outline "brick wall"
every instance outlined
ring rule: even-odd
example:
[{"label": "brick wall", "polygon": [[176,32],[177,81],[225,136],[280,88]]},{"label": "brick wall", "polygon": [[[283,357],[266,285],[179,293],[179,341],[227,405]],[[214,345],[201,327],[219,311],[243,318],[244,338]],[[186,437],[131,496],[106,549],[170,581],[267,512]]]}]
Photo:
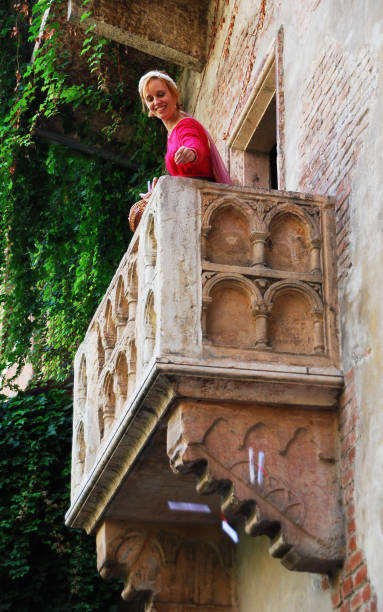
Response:
[{"label": "brick wall", "polygon": [[339,43],[327,41],[326,50],[317,63],[304,87],[301,102],[302,106],[299,151],[302,162],[302,172],[298,187],[303,191],[335,196],[337,200],[337,241],[339,281],[344,281],[351,266],[350,243],[350,197],[353,173],[363,142],[364,133],[369,124],[369,108],[375,99],[376,73],[373,60],[368,49],[364,49],[357,57],[347,54]]},{"label": "brick wall", "polygon": [[340,467],[343,492],[343,500],[346,522],[346,558],[344,566],[335,579],[332,586],[332,601],[334,609],[340,612],[377,612],[377,601],[368,577],[368,570],[366,561],[362,550],[358,548],[355,518],[354,489],[354,468],[356,448],[358,441],[357,427],[358,423],[358,406],[355,392],[354,375],[353,368],[345,375],[345,389],[341,397],[339,405],[340,460]]},{"label": "brick wall", "polygon": [[[364,49],[357,58],[347,54],[339,43],[327,41],[326,50],[315,66],[303,89],[301,101],[302,109],[301,115],[299,152],[302,163],[302,170],[299,185],[299,190],[335,196],[336,200],[338,275],[340,291],[340,306],[342,309],[342,287],[352,265],[350,243],[350,214],[353,175],[369,122],[369,109],[375,98],[376,72],[368,49]],[[363,552],[359,547],[355,521],[354,476],[356,447],[358,443],[358,405],[354,382],[354,371],[350,370],[345,377],[345,389],[340,399],[339,408],[340,466],[346,524],[346,557],[344,566],[337,576],[330,582],[324,579],[322,588],[331,588],[333,608],[339,612],[372,612],[377,610],[377,600],[368,576],[367,564]]]}]

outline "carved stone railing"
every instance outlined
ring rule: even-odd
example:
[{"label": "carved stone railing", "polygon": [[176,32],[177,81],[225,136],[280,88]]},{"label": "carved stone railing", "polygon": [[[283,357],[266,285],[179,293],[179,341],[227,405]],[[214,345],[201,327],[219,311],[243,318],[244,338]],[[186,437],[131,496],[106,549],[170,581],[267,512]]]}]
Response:
[{"label": "carved stone railing", "polygon": [[[193,179],[161,178],[130,245],[96,313],[76,357],[72,489],[72,506],[68,513],[67,523],[95,532],[108,517],[128,521],[171,521],[175,518],[163,506],[172,494],[172,475],[166,467],[166,442],[161,432],[168,427],[168,452],[173,469],[181,473],[197,472],[202,493],[219,492],[223,498],[223,511],[232,521],[244,517],[249,534],[267,533],[273,541],[270,551],[292,569],[326,572],[341,562],[343,551],[343,522],[337,476],[335,411],[337,398],[343,384],[338,355],[336,273],[334,249],[334,202],[324,197],[219,185]],[[262,486],[249,483],[248,447],[265,452],[265,476]],[[183,494],[194,497],[189,476],[182,475]],[[155,465],[148,459],[151,453],[159,459]],[[154,495],[148,494],[152,482]]]}]

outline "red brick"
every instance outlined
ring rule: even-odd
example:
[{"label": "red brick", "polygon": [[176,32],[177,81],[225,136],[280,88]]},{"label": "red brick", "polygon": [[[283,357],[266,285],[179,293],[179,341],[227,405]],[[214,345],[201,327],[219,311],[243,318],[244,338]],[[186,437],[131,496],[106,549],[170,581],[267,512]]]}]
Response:
[{"label": "red brick", "polygon": [[349,469],[342,477],[342,487],[345,488],[346,486],[354,481],[354,471],[353,469]]},{"label": "red brick", "polygon": [[353,582],[352,577],[348,577],[343,583],[342,588],[342,594],[343,598],[345,598],[352,593],[353,589]]},{"label": "red brick", "polygon": [[354,535],[352,536],[351,536],[348,542],[348,552],[350,553],[356,550],[356,536]]},{"label": "red brick", "polygon": [[363,602],[362,598],[362,594],[359,590],[359,592],[351,598],[350,604],[350,608],[351,612],[354,612],[360,608]]},{"label": "red brick", "polygon": [[370,600],[371,596],[371,589],[370,584],[367,584],[364,588],[362,592],[362,597],[364,602],[368,602]]},{"label": "red brick", "polygon": [[367,578],[367,566],[365,563],[357,572],[354,578],[354,582],[355,588],[358,588]]},{"label": "red brick", "polygon": [[344,406],[346,404],[352,399],[355,394],[355,386],[354,382],[351,382],[346,388],[345,390],[340,398],[340,404]]},{"label": "red brick", "polygon": [[344,602],[339,611],[340,612],[350,612],[350,603],[351,602],[347,601],[345,602]]},{"label": "red brick", "polygon": [[355,445],[356,441],[356,434],[355,430],[352,430],[343,441],[341,447],[341,454],[343,455]]},{"label": "red brick", "polygon": [[347,504],[354,499],[354,485],[353,483],[349,485],[348,485],[344,491],[343,494],[344,502],[345,506]]},{"label": "red brick", "polygon": [[339,607],[343,600],[341,592],[339,588],[338,587],[334,593],[333,591],[332,598],[332,603],[334,608],[335,608]]},{"label": "red brick", "polygon": [[353,502],[351,502],[347,507],[346,512],[347,518],[350,519],[355,515],[355,507]]},{"label": "red brick", "polygon": [[351,519],[347,525],[347,532],[348,534],[352,534],[356,529],[355,521],[353,518],[352,521]]},{"label": "red brick", "polygon": [[345,571],[346,575],[347,575],[353,572],[363,561],[363,556],[361,552],[362,551],[356,551],[355,553],[351,555],[347,562],[345,566]]}]

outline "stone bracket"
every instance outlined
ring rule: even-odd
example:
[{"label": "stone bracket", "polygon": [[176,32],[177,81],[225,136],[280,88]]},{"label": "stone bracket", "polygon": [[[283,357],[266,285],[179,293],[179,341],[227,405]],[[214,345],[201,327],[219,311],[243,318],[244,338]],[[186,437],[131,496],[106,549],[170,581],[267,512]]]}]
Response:
[{"label": "stone bracket", "polygon": [[206,609],[216,612],[235,612],[233,583],[232,544],[215,528],[200,528],[151,524],[134,524],[123,521],[106,520],[99,528],[96,536],[97,552],[97,568],[104,579],[118,578],[124,581],[122,596],[126,601],[140,600],[145,606],[145,612],[150,612],[155,607],[156,612],[168,612],[173,609],[179,612],[187,612],[191,609]]},{"label": "stone bracket", "polygon": [[[168,424],[168,453],[173,470],[180,473],[194,472],[198,477],[197,490],[202,494],[220,493],[222,500],[222,510],[226,518],[234,523],[240,519],[245,520],[245,530],[250,535],[268,535],[271,539],[270,553],[279,558],[284,566],[292,570],[324,573],[332,571],[341,564],[344,554],[344,528],[336,459],[336,418],[333,412],[258,405],[232,405],[203,402],[181,401],[173,413]],[[265,460],[262,484],[250,482],[249,447],[253,448],[256,462],[259,450],[264,452]]]}]

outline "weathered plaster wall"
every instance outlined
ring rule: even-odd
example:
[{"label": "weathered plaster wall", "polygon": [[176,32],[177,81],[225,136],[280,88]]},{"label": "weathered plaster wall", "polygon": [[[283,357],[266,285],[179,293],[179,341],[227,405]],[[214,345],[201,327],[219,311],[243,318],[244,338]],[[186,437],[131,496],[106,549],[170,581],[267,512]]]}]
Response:
[{"label": "weathered plaster wall", "polygon": [[[373,0],[314,0],[301,2],[270,0],[253,3],[232,0],[215,3],[211,18],[215,24],[206,69],[200,76],[184,76],[184,86],[188,99],[188,107],[213,133],[222,152],[227,156],[225,144],[255,83],[263,62],[282,25],[284,29],[284,51],[283,55],[285,114],[285,155],[286,189],[317,192],[335,196],[338,201],[337,219],[343,365],[354,385],[349,388],[342,406],[347,407],[346,418],[353,423],[353,443],[343,454],[343,482],[347,490],[346,502],[350,536],[347,563],[357,551],[366,560],[371,583],[383,610],[383,582],[380,575],[383,562],[383,443],[382,378],[381,373],[383,338],[383,295],[379,275],[383,252],[382,239],[383,217],[379,180],[383,173],[383,106],[377,102],[383,95],[383,19],[380,4]],[[376,604],[367,597],[369,584],[360,576],[342,577],[339,591],[334,590],[333,605],[344,610],[359,610],[365,595],[370,610],[376,609]],[[245,565],[253,566],[252,555],[258,559],[263,556],[256,544],[247,543],[245,552],[239,555],[244,565],[240,571],[243,601],[251,601],[254,593],[251,581],[244,581]],[[291,583],[307,602],[301,608],[308,609],[307,578],[288,576]],[[296,610],[295,604],[288,603],[281,608]]]},{"label": "weathered plaster wall", "polygon": [[239,612],[278,612],[290,610],[309,612],[328,612],[332,610],[330,590],[323,591],[321,577],[314,574],[290,572],[282,567],[278,559],[273,559],[268,553],[269,539],[265,536],[255,539],[242,534],[237,549],[237,592]]}]

